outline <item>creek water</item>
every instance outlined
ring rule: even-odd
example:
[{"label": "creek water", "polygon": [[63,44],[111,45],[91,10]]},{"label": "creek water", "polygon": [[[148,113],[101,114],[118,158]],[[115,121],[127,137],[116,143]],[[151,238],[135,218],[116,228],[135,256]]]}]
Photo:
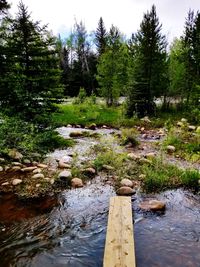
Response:
[{"label": "creek water", "polygon": [[[87,183],[84,187],[79,189],[65,190],[53,199],[47,200],[41,199],[36,203],[28,203],[20,202],[7,196],[2,195],[0,199],[0,267],[72,267],[102,267],[109,205],[109,198],[115,194],[114,188],[110,185],[104,183],[101,174]],[[200,260],[200,196],[181,189],[167,191],[156,195],[146,195],[139,192],[132,197],[133,219],[136,251],[137,267],[159,267],[163,266],[178,267],[198,267]],[[142,212],[138,207],[139,202],[151,198],[155,198],[166,202],[166,211],[161,213],[156,213]],[[64,154],[63,150],[60,155],[56,150],[50,157],[58,158]],[[80,152],[80,157],[86,152],[83,148]],[[49,200],[52,203],[51,208],[46,204]],[[77,143],[75,150],[80,148]],[[67,150],[66,153],[71,153],[71,150]]]}]

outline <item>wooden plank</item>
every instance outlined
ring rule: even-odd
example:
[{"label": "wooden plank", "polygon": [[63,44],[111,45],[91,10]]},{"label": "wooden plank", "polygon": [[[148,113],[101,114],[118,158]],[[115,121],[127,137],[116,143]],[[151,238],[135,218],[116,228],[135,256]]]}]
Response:
[{"label": "wooden plank", "polygon": [[133,232],[132,210],[131,203],[131,199],[132,198],[128,197],[117,196],[110,199],[110,204],[108,222],[106,240],[104,255],[104,259],[103,266],[106,267],[136,267],[135,258],[135,252]]}]

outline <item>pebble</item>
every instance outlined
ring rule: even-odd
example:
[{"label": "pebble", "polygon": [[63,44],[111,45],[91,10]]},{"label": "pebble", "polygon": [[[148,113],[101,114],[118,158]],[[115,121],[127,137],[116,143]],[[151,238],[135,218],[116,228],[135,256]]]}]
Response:
[{"label": "pebble", "polygon": [[3,167],[1,165],[0,167],[0,172],[4,171],[3,170]]},{"label": "pebble", "polygon": [[78,178],[74,178],[71,180],[71,184],[72,188],[78,188],[83,187],[83,183],[82,179]]},{"label": "pebble", "polygon": [[58,178],[62,179],[65,178],[63,179],[68,179],[72,177],[71,171],[70,170],[66,170],[61,172],[60,172],[58,176]]},{"label": "pebble", "polygon": [[9,185],[9,182],[5,182],[0,185],[4,186]]},{"label": "pebble", "polygon": [[166,206],[166,204],[164,202],[156,200],[148,200],[150,201],[145,201],[139,204],[140,209],[147,211],[148,210],[155,211],[164,210]]},{"label": "pebble", "polygon": [[87,168],[83,170],[82,169],[82,173],[84,173],[86,175],[90,176],[94,176],[96,174],[96,170],[93,168]]},{"label": "pebble", "polygon": [[127,156],[129,159],[138,160],[141,158],[140,155],[135,154],[133,153],[129,153]]},{"label": "pebble", "polygon": [[22,172],[31,172],[35,170],[36,169],[38,168],[36,166],[32,166],[30,167],[26,167],[21,169]]},{"label": "pebble", "polygon": [[42,168],[43,169],[49,167],[45,164],[40,163],[38,164],[37,165],[38,168]]},{"label": "pebble", "polygon": [[20,179],[15,179],[12,181],[12,185],[16,186],[17,185],[22,183],[22,180]]},{"label": "pebble", "polygon": [[21,170],[21,167],[19,166],[14,166],[10,169],[13,171],[17,171]]},{"label": "pebble", "polygon": [[122,179],[120,182],[120,184],[123,188],[123,186],[127,187],[131,187],[132,189],[133,185],[133,182],[129,179]]},{"label": "pebble", "polygon": [[170,153],[171,153],[175,152],[176,148],[174,146],[170,145],[168,145],[167,148],[167,152]]},{"label": "pebble", "polygon": [[44,177],[45,176],[41,173],[36,173],[38,174],[35,174],[31,177],[34,179],[39,179],[39,178],[43,179]]},{"label": "pebble", "polygon": [[37,168],[33,170],[33,172],[34,174],[39,173],[41,173],[42,170],[41,169],[36,167]]},{"label": "pebble", "polygon": [[132,188],[125,186],[123,186],[119,188],[116,192],[117,195],[121,195],[128,196],[132,195],[136,193],[135,190],[132,189]]}]

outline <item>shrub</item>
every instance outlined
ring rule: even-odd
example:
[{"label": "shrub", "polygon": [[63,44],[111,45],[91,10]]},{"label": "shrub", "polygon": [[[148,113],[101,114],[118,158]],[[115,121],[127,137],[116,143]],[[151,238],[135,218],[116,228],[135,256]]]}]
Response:
[{"label": "shrub", "polygon": [[139,140],[138,142],[137,137],[138,133],[136,129],[132,128],[128,129],[122,129],[122,145],[127,145],[125,144],[132,143],[130,144],[134,147],[138,145],[139,144]]},{"label": "shrub", "polygon": [[67,147],[73,145],[73,141],[69,140],[65,140],[65,139],[59,136],[57,132],[53,131],[53,129],[41,129],[31,123],[28,123],[16,117],[7,118],[9,117],[3,117],[0,126],[0,154],[5,155],[8,153],[9,149],[15,148],[25,156],[30,157],[33,152],[38,152],[44,154],[56,148]]}]

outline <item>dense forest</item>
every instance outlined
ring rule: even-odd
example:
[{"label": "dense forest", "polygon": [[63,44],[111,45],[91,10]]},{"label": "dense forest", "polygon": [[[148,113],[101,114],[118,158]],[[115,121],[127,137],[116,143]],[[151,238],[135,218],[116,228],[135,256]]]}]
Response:
[{"label": "dense forest", "polygon": [[199,76],[200,62],[200,13],[189,10],[185,23],[182,36],[174,40],[172,44],[168,44],[166,37],[162,32],[162,26],[157,15],[155,5],[144,14],[139,30],[128,39],[120,31],[116,26],[112,25],[110,29],[105,29],[103,18],[100,18],[96,29],[92,35],[88,33],[83,23],[75,22],[71,34],[64,40],[60,37],[55,37],[45,26],[33,21],[27,7],[19,1],[17,16],[13,18],[8,13],[9,5],[6,1],[1,0],[0,51],[0,74],[0,104],[2,109],[10,114],[16,114],[16,111],[21,116],[32,120],[54,109],[54,103],[63,98],[76,96],[80,93],[86,93],[87,96],[94,95],[105,97],[107,105],[116,105],[119,96],[127,96],[127,115],[131,117],[134,113],[140,116],[155,114],[156,108],[154,101],[158,97],[163,97],[163,109],[169,109],[170,99],[179,99],[179,105],[192,109],[199,104],[200,84]]}]

